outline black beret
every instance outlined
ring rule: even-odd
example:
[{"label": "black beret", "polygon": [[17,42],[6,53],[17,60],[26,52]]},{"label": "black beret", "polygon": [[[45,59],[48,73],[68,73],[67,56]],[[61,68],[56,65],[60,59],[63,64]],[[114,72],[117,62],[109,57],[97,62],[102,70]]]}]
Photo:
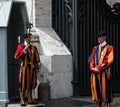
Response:
[{"label": "black beret", "polygon": [[107,31],[102,31],[98,33],[97,37],[103,36],[107,36]]},{"label": "black beret", "polygon": [[22,35],[23,38],[27,38],[31,37],[32,34],[30,33],[26,33]]}]

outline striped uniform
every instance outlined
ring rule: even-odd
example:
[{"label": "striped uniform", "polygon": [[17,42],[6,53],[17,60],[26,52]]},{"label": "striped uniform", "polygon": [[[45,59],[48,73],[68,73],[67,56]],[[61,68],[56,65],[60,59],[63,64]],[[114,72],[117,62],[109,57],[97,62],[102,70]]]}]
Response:
[{"label": "striped uniform", "polygon": [[38,64],[40,61],[40,60],[37,48],[35,47],[37,46],[31,45],[30,45],[24,53],[23,49],[25,48],[25,45],[23,44],[19,44],[15,53],[14,58],[20,60],[20,67],[19,80],[20,86],[19,90],[22,92],[26,91],[24,90],[34,89],[36,87],[37,83],[37,78],[36,74],[38,70],[39,69]]},{"label": "striped uniform", "polygon": [[105,46],[101,48],[99,44],[99,46],[95,46],[92,51],[92,55],[91,53],[92,56],[90,62],[90,69],[96,67],[97,67],[100,72],[96,73],[92,71],[91,72],[90,81],[91,85],[92,99],[94,101],[99,102],[103,101],[107,103],[111,102],[113,98],[112,93],[111,85],[110,80],[110,67],[114,60],[114,50],[113,46],[108,45],[106,44]]}]

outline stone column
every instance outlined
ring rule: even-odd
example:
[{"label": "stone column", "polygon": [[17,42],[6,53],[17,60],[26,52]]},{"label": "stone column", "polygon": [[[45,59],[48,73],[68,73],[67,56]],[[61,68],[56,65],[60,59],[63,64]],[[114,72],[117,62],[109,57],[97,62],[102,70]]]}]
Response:
[{"label": "stone column", "polygon": [[8,101],[8,82],[7,67],[7,33],[6,28],[0,28],[0,51],[1,49],[0,54],[0,103],[7,103]]},{"label": "stone column", "polygon": [[52,1],[50,0],[35,0],[35,8],[36,22],[36,27],[39,27],[37,28],[42,27],[51,27],[52,25]]},{"label": "stone column", "polygon": [[26,3],[28,14],[29,19],[30,23],[34,23],[33,24],[34,29],[36,25],[35,20],[35,15],[36,17],[35,12],[35,1],[37,0],[26,0]]}]

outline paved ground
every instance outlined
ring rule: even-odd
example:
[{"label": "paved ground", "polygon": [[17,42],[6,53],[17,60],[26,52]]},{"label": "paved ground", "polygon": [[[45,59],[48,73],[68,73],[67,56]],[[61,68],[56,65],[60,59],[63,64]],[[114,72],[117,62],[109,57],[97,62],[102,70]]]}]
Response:
[{"label": "paved ground", "polygon": [[[53,100],[45,103],[46,106],[44,107],[96,107],[96,102],[95,104],[92,100],[91,102],[91,97],[82,97],[80,98],[68,98],[56,100]],[[111,107],[120,107],[120,97],[117,97],[113,100],[115,101],[111,103]],[[104,103],[103,105],[102,103],[103,107],[105,107]]]},{"label": "paved ground", "polygon": [[[43,104],[39,103],[41,104],[37,104],[31,105],[23,106],[21,107],[41,107],[45,107],[45,104]],[[15,104],[8,104],[8,106],[6,107],[20,107],[22,106],[19,104],[20,103]]]},{"label": "paved ground", "polygon": [[[41,104],[37,105],[29,105],[26,107],[96,107],[96,102],[95,104],[92,100],[91,102],[91,97],[89,96],[85,96],[87,97],[78,97],[76,98],[72,97],[59,99],[47,101],[42,101],[38,102]],[[116,94],[114,100],[111,104],[111,107],[120,107],[120,94]],[[5,107],[20,107],[20,104],[18,103],[11,103],[13,104],[9,104]],[[102,103],[102,107],[105,107],[104,103],[103,105]],[[0,106],[1,107],[2,107],[4,106]]]}]

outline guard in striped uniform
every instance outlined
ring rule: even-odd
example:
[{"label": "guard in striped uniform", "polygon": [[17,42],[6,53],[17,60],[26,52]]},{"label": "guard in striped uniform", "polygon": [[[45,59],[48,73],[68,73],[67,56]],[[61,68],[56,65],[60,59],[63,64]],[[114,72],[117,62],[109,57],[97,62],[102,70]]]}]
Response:
[{"label": "guard in striped uniform", "polygon": [[32,89],[35,89],[37,84],[37,77],[36,75],[39,70],[39,66],[40,60],[38,51],[36,47],[37,46],[32,45],[30,42],[30,38],[31,34],[27,33],[23,35],[24,40],[24,44],[19,44],[17,48],[15,53],[14,58],[20,60],[20,66],[19,81],[20,86],[19,88],[20,94],[20,98],[21,106],[26,106],[25,102],[24,101],[24,94],[27,89],[28,95],[28,104],[34,104],[32,97]]},{"label": "guard in striped uniform", "polygon": [[114,59],[114,50],[113,46],[108,45],[106,41],[107,36],[107,32],[105,31],[103,31],[98,34],[98,42],[99,44],[93,48],[91,55],[90,64],[91,75],[90,80],[91,85],[92,99],[93,101],[97,102],[97,107],[101,107],[102,102],[105,102],[106,106],[106,107],[110,107],[110,103],[113,99],[111,85],[111,80],[110,82],[111,77],[109,76],[111,76],[110,67],[113,63]]}]

